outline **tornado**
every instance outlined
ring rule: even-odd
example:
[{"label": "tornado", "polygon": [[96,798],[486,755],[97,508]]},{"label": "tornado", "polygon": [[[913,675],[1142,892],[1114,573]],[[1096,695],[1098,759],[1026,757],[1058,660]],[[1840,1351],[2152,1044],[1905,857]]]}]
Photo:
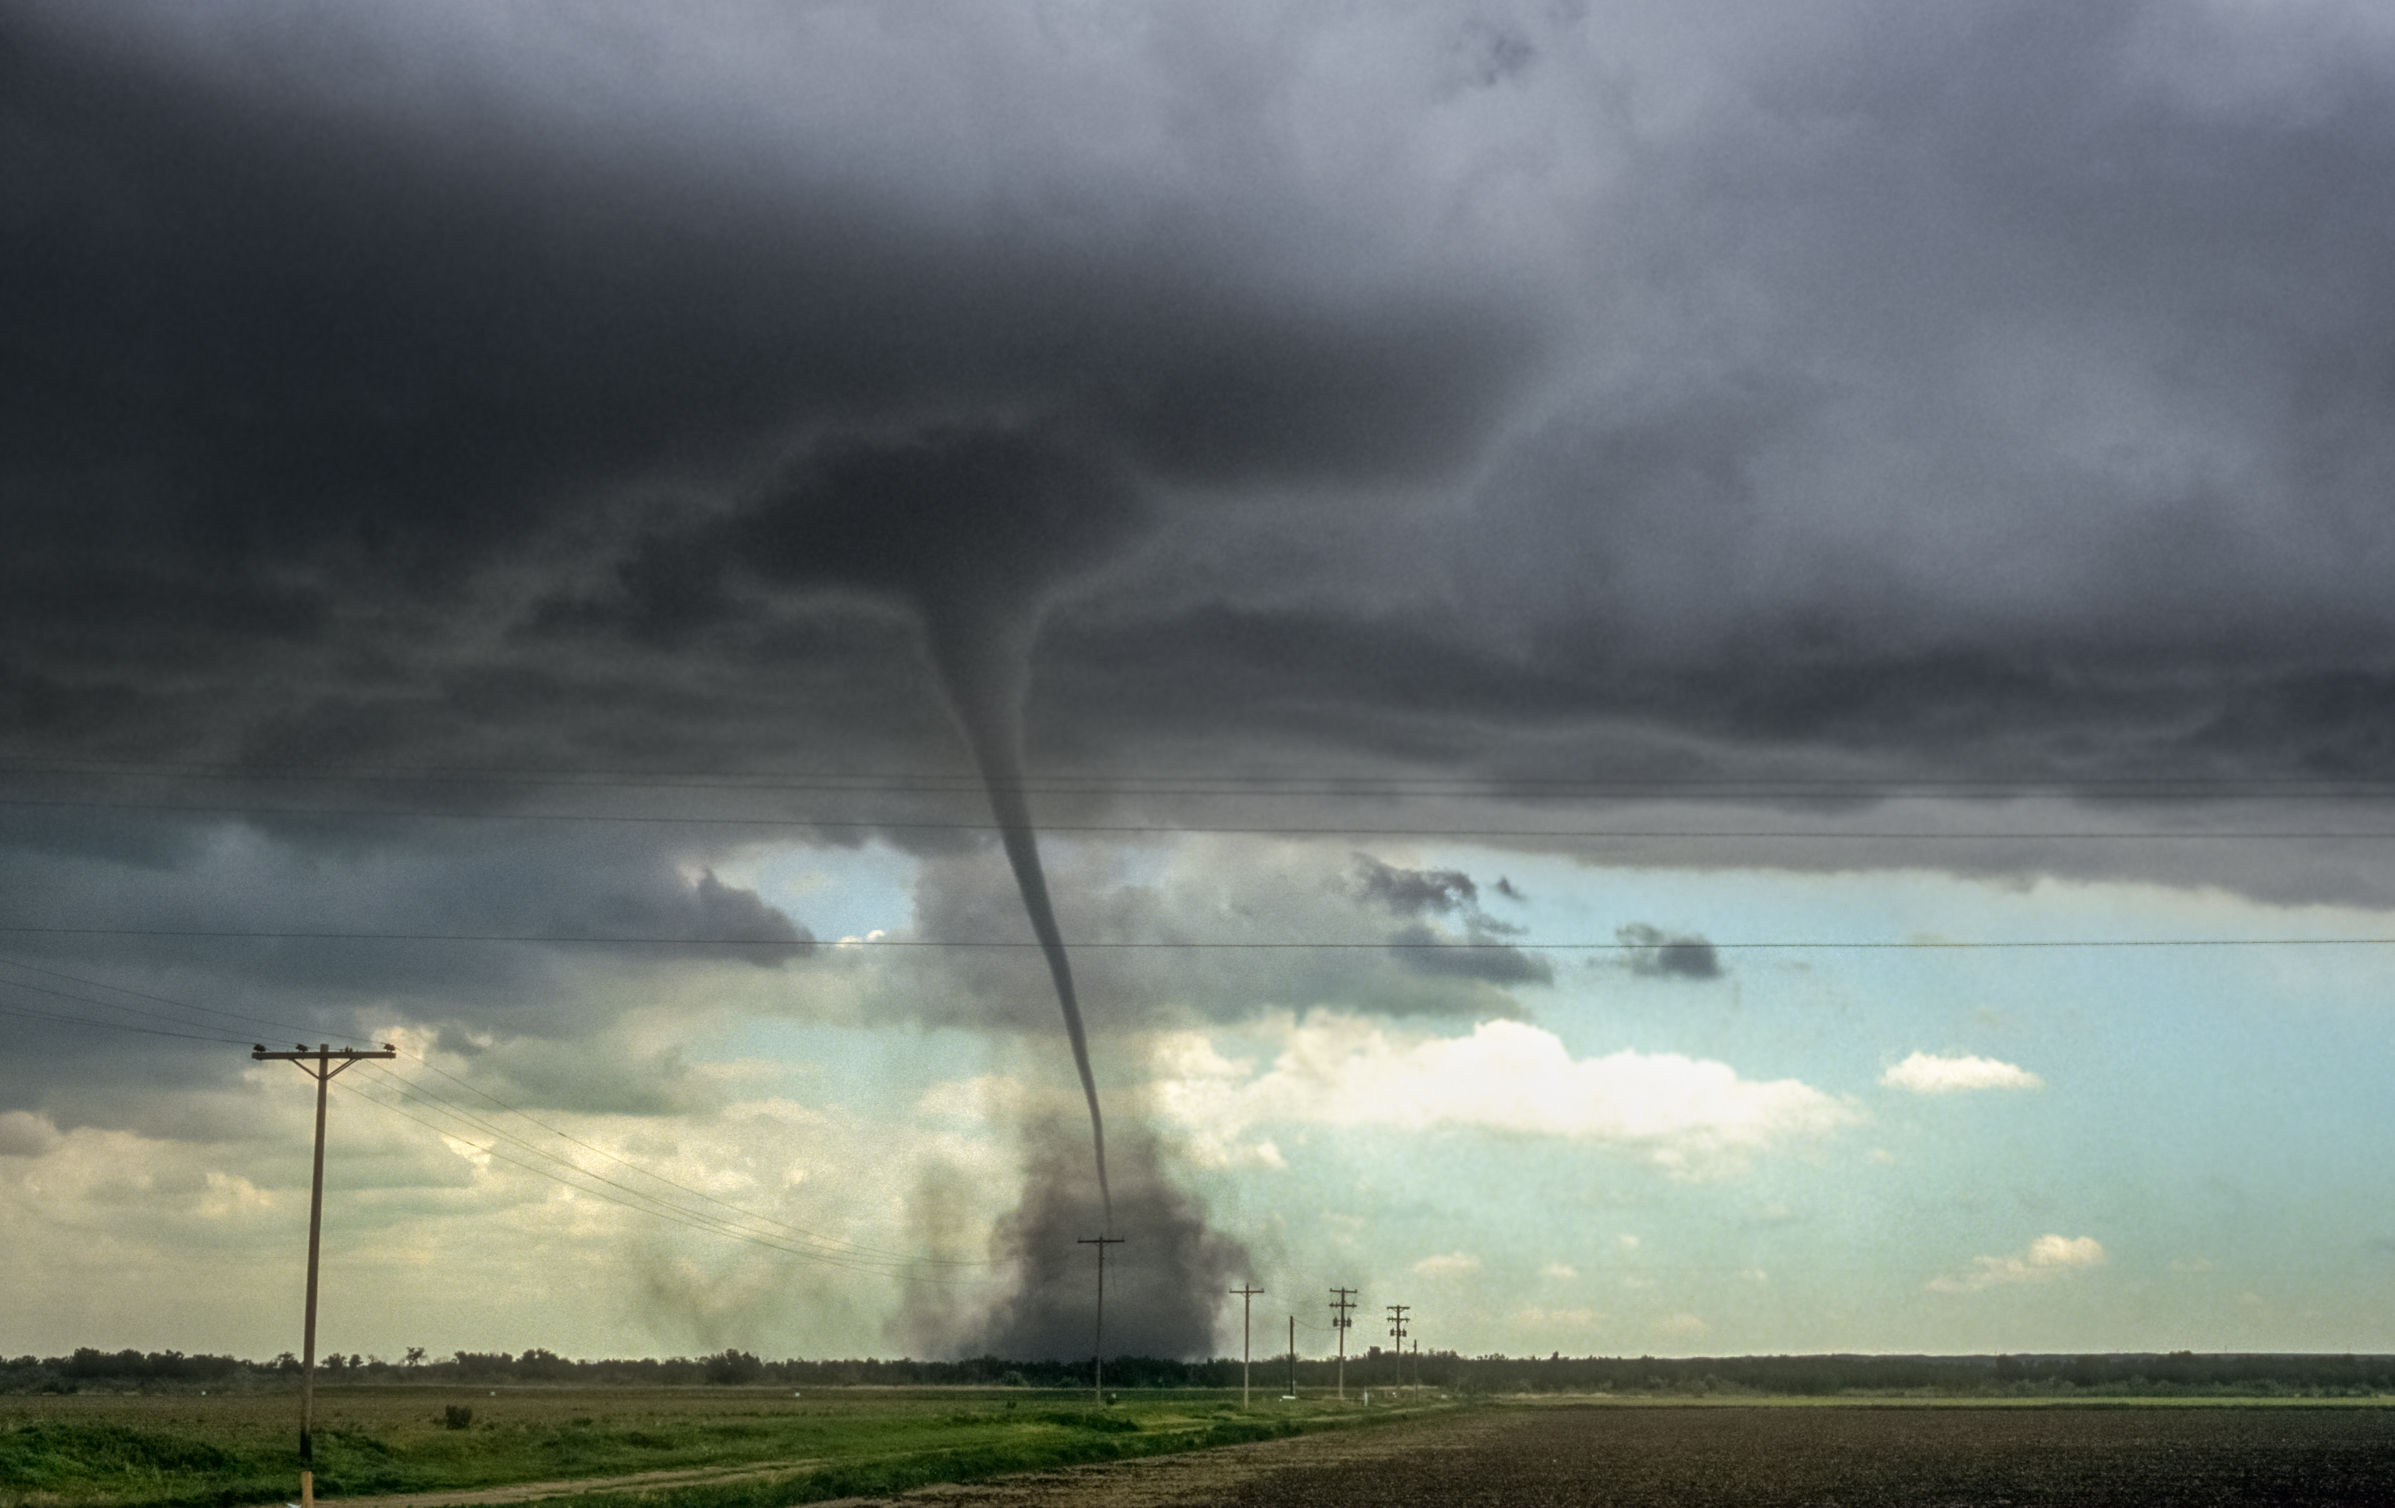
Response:
[{"label": "tornado", "polygon": [[925,646],[929,660],[982,779],[1018,889],[1053,982],[1088,1111],[1099,1187],[1108,1230],[1113,1227],[1103,1117],[1070,961],[1049,894],[1022,777],[1023,699],[1036,616],[948,604],[925,613]]},{"label": "tornado", "polygon": [[1022,779],[1024,696],[1036,631],[1057,588],[1114,558],[1144,531],[1145,511],[1135,479],[1107,447],[1054,422],[931,425],[909,432],[823,435],[794,459],[781,478],[729,524],[716,555],[769,582],[846,588],[900,601],[913,609],[926,659],[983,780],[1017,886],[1052,978],[1089,1112],[1100,1190],[1109,1227],[1112,1208],[1102,1114],[1070,962],[1050,897]]}]

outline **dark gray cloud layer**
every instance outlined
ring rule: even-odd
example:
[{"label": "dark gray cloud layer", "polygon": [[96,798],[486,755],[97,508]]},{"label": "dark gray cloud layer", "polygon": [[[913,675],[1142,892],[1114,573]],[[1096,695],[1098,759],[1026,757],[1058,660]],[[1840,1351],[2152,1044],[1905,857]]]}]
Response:
[{"label": "dark gray cloud layer", "polygon": [[[1239,807],[1253,826],[1405,820],[1532,833],[1598,825],[1574,793],[1731,788],[1797,816],[1864,812],[1896,782],[2037,782],[2129,829],[2187,822],[2188,807],[2109,800],[2149,777],[2221,782],[2282,827],[2257,780],[2386,777],[2395,753],[2395,279],[2379,221],[2395,179],[2395,45],[2362,9],[2008,1],[1933,20],[1909,6],[1415,5],[1333,16],[1302,7],[1161,5],[1131,13],[745,6],[88,7],[29,0],[0,14],[0,504],[0,751],[14,799],[758,815],[780,836],[855,843],[868,823],[935,861],[926,926],[992,899],[939,866],[982,836],[910,823],[976,819],[950,790],[667,791],[662,776],[970,771],[923,656],[1035,652],[1027,687],[1030,770],[1332,772],[1336,797]],[[275,826],[296,853],[385,853],[411,906],[442,872],[456,909],[514,919],[507,893],[552,895],[569,923],[765,936],[806,968],[807,924],[691,882],[755,833],[617,829],[617,838],[464,854],[436,828],[326,820]],[[207,820],[15,808],[6,831],[11,898],[107,893],[104,915],[173,914],[176,883],[218,871]],[[1382,959],[1390,1009],[1444,1009],[1543,977],[1466,887],[1393,867],[1371,892],[1388,927],[1449,926],[1497,946]],[[1616,844],[1610,857],[2185,876],[2184,849],[1889,841],[1820,848]],[[2246,848],[2205,876],[2280,898],[2385,898],[2385,880],[2341,850]],[[1209,960],[1180,989],[1199,1008],[1343,997],[1339,981]],[[1035,792],[1036,814],[1176,822],[1224,807],[1122,790]],[[224,787],[162,763],[343,774],[351,783]],[[401,789],[378,770],[514,771],[509,780]],[[1125,887],[1090,903],[1128,926],[1173,906]],[[307,915],[297,859],[256,914]],[[397,947],[370,974],[400,990],[434,967]]]},{"label": "dark gray cloud layer", "polygon": [[[2251,14],[2115,3],[1987,5],[1951,27],[1857,3],[1726,41],[1658,13],[1422,7],[1393,14],[1349,68],[1306,68],[1248,11],[1209,20],[1176,6],[1070,36],[942,11],[896,43],[822,17],[725,5],[681,15],[519,8],[503,37],[440,5],[413,16],[19,6],[6,24],[8,319],[0,495],[10,515],[0,710],[13,749],[347,758],[500,749],[545,763],[592,734],[700,763],[756,761],[822,722],[757,712],[760,683],[865,669],[822,589],[876,589],[921,600],[1085,587],[1044,648],[1068,700],[1041,709],[1096,755],[1127,747],[1124,699],[1163,736],[1233,717],[1260,748],[1320,739],[1360,757],[1406,752],[1418,716],[1485,752],[1563,725],[1660,725],[1733,766],[1758,751],[2064,776],[2143,767],[2374,773],[2386,753],[2395,297],[2371,211],[2395,164],[2384,39],[2333,5]],[[912,127],[830,79],[961,91]],[[842,726],[866,759],[915,736],[896,697]],[[725,687],[654,719],[698,665]],[[1338,120],[1399,137],[1375,160]],[[1326,21],[1297,49],[1361,40]]]},{"label": "dark gray cloud layer", "polygon": [[1644,977],[1704,980],[1719,978],[1724,972],[1717,949],[1700,935],[1668,933],[1649,924],[1637,923],[1618,928],[1615,935],[1626,951],[1624,958],[1631,972]]},{"label": "dark gray cloud layer", "polygon": [[[1460,870],[1407,869],[1359,854],[1355,872],[1361,900],[1409,920],[1390,936],[1391,954],[1408,970],[1425,976],[1479,981],[1496,987],[1552,983],[1552,967],[1543,959],[1501,941],[1522,929],[1489,915],[1479,906],[1479,885]],[[1432,916],[1462,923],[1460,934],[1430,923]]]}]

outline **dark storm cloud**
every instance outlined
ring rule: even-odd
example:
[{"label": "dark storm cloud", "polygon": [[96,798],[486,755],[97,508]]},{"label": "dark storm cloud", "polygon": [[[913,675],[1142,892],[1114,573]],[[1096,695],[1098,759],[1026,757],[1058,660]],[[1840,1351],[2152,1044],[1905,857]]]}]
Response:
[{"label": "dark storm cloud", "polygon": [[[1552,983],[1552,968],[1544,959],[1496,940],[1523,929],[1487,915],[1479,905],[1479,886],[1463,871],[1411,869],[1390,865],[1366,855],[1356,855],[1354,872],[1360,899],[1404,918],[1454,917],[1464,925],[1460,937],[1416,919],[1390,936],[1391,956],[1408,971],[1427,977],[1478,981],[1498,987]],[[1501,880],[1502,893],[1513,894]]]},{"label": "dark storm cloud", "polygon": [[1476,929],[1459,947],[1456,939],[1421,924],[1401,928],[1391,939],[1392,952],[1406,968],[1427,976],[1477,980],[1497,986],[1552,983],[1552,969],[1546,960],[1513,946],[1494,943]]},{"label": "dark storm cloud", "polygon": [[[1403,807],[1480,829],[1566,828],[1573,781],[1833,780],[1869,797],[1904,779],[2025,780],[2094,803],[2121,777],[2384,775],[2395,558],[2395,285],[2377,210],[2395,188],[2395,52],[2353,12],[2011,0],[1944,17],[1869,0],[1806,9],[1433,4],[1368,15],[1166,4],[1108,20],[959,7],[884,25],[835,8],[484,8],[429,3],[400,10],[21,4],[0,18],[0,510],[0,748],[14,761],[515,768],[527,781],[473,798],[504,811],[562,772],[967,769],[922,639],[948,613],[947,645],[1012,664],[1032,769],[1329,770],[1450,778],[1503,801],[1411,796]],[[1621,845],[1608,856],[2181,876],[2183,848],[1992,849],[1957,844],[1802,851]],[[94,843],[193,875],[196,824],[25,817],[10,851],[32,893]],[[664,930],[696,925],[681,836],[653,833],[558,884],[569,917],[616,891]],[[2368,864],[2245,847],[2207,877],[2275,897],[2382,896]],[[948,856],[981,840],[897,824],[959,817],[947,795],[818,793],[741,810],[891,822],[894,842]],[[1186,999],[1335,998],[1338,985],[1208,962]],[[1182,818],[1164,798],[1065,792],[1031,814]],[[1490,949],[1450,985],[1527,983],[1529,965]],[[440,838],[374,837],[409,870],[448,863]],[[2166,828],[2184,815],[2113,804],[2104,820]],[[400,988],[434,965],[378,962]]]},{"label": "dark storm cloud", "polygon": [[1723,976],[1718,950],[1700,935],[1669,933],[1647,924],[1635,923],[1618,928],[1615,935],[1626,950],[1625,963],[1632,973],[1643,977],[1709,980]]},{"label": "dark storm cloud", "polygon": [[760,967],[770,967],[784,959],[809,956],[816,942],[811,932],[793,922],[787,914],[763,901],[755,890],[722,884],[711,870],[704,873],[693,889],[691,915],[682,936],[693,941],[739,943],[738,956]]},{"label": "dark storm cloud", "polygon": [[[1023,415],[1073,425],[1110,464],[1181,482],[1359,481],[1447,465],[1467,453],[1526,352],[1521,321],[1487,298],[1295,290],[1239,235],[1090,234],[1071,218],[921,202],[922,184],[882,185],[821,142],[768,169],[662,101],[580,138],[561,128],[562,104],[508,74],[570,59],[594,39],[570,21],[545,34],[556,58],[462,55],[434,29],[234,8],[181,42],[91,36],[102,23],[20,15],[7,46],[9,347],[0,372],[9,399],[0,484],[21,539],[8,564],[6,698],[20,738],[140,737],[199,720],[218,739],[309,699],[309,685],[176,708],[171,693],[195,674],[232,691],[249,671],[352,684],[367,675],[434,697],[507,661],[504,647],[411,632],[423,622],[526,612],[555,632],[582,591],[616,596],[625,637],[673,643],[716,609],[712,521],[741,498],[763,498],[734,541],[771,582],[888,585],[923,597],[1058,578],[1122,531],[1031,527],[1018,490],[869,514],[842,483],[937,484],[936,466],[903,478],[810,429],[864,422],[884,455],[957,448],[959,428],[1022,432]],[[463,68],[454,92],[351,101],[336,80],[362,58],[393,70]],[[586,694],[552,662],[521,667],[550,699]],[[396,721],[377,730],[384,745],[421,740]],[[792,20],[777,45],[804,50],[807,27]]]},{"label": "dark storm cloud", "polygon": [[348,822],[270,830],[243,824],[186,824],[175,844],[156,849],[0,843],[0,994],[15,1051],[0,1056],[0,1103],[45,1107],[65,1123],[146,1124],[139,1094],[94,1100],[92,1077],[124,1086],[202,1086],[235,1078],[247,1065],[238,1051],[212,1057],[192,1040],[371,1040],[408,1021],[489,1056],[487,1085],[545,1103],[654,1110],[691,1100],[662,1063],[629,1061],[608,1035],[620,1013],[639,1005],[641,981],[664,982],[695,969],[802,971],[816,948],[810,930],[751,890],[604,824],[580,829],[450,823],[436,836],[409,825]]},{"label": "dark storm cloud", "polygon": [[[892,639],[864,647],[839,612],[793,600],[838,585],[912,597],[1045,592],[1115,568],[1053,625],[1042,673],[1073,689],[1045,718],[1130,747],[1141,716],[1240,719],[1252,739],[1429,760],[1627,717],[1743,753],[1840,750],[1895,766],[1983,754],[2049,772],[2067,751],[2258,769],[2367,758],[2369,717],[2310,688],[2373,675],[2395,646],[2381,598],[2395,291],[2362,210],[2395,160],[2383,55],[2324,8],[2276,21],[2120,4],[1987,6],[1953,27],[1858,3],[1695,50],[1676,17],[1500,7],[1389,18],[1387,63],[1338,79],[1310,74],[1238,21],[1165,7],[1136,27],[1032,37],[1003,19],[928,21],[899,44],[824,16],[709,9],[681,23],[758,62],[625,67],[615,50],[664,24],[606,11],[619,32],[548,16],[497,42],[447,7],[418,19],[31,7],[10,22],[6,499],[15,523],[0,694],[19,748],[202,748],[255,758],[636,744],[621,712],[665,701],[695,656],[718,687],[649,726],[651,754],[746,761],[826,726],[754,696],[769,675],[893,688],[838,723],[865,753],[920,745]],[[1362,151],[1329,124],[1352,117],[1423,132],[1450,152],[1309,180],[1307,153]],[[920,490],[976,446],[1063,511],[1026,513],[1021,489]],[[1518,166],[1519,120],[1582,125],[1585,157]],[[842,86],[878,70],[944,107],[906,119]],[[1004,108],[976,120],[924,85],[970,64]],[[1265,127],[1237,99],[1243,75],[1292,112]],[[1146,99],[1177,100],[1183,135],[1147,137]],[[851,481],[916,499],[865,507]]]},{"label": "dark storm cloud", "polygon": [[1359,854],[1355,863],[1363,898],[1380,904],[1399,916],[1448,915],[1461,909],[1470,915],[1478,911],[1476,883],[1462,871],[1402,869]]}]

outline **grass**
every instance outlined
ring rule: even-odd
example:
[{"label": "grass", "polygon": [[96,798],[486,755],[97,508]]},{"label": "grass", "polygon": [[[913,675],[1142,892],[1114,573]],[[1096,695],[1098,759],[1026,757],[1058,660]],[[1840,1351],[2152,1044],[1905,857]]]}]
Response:
[{"label": "grass", "polygon": [[[635,1389],[360,1386],[318,1390],[314,1469],[320,1499],[468,1490],[518,1483],[602,1479],[665,1471],[718,1473],[716,1480],[604,1488],[545,1501],[566,1508],[755,1508],[1260,1439],[1416,1413],[1311,1399],[1244,1410],[1220,1393],[1141,1393],[1102,1411],[1081,1396],[1025,1390],[825,1390],[798,1396],[772,1389]],[[79,1395],[0,1397],[0,1508],[221,1508],[282,1502],[297,1497],[297,1399],[289,1394]],[[455,1429],[449,1418],[469,1408],[470,1424]]]}]

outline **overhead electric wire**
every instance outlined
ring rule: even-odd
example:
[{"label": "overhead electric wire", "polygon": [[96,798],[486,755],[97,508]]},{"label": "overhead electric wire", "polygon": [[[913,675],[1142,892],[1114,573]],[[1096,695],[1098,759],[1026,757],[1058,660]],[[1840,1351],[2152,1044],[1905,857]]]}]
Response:
[{"label": "overhead electric wire", "polygon": [[[1470,796],[1526,793],[1604,796],[1697,792],[1712,795],[1869,799],[1907,796],[2103,795],[2107,799],[2198,797],[2247,792],[2286,796],[2395,796],[2395,777],[2215,775],[1861,776],[1855,777],[1719,775],[1557,777],[1493,775],[1452,778],[1213,771],[1142,776],[1096,771],[1072,771],[1029,777],[1008,787],[1029,794]],[[256,765],[201,761],[45,761],[0,764],[0,777],[118,777],[254,783],[545,785],[588,789],[981,793],[987,783],[973,771],[815,771],[802,773],[583,769],[494,766],[402,766]]]},{"label": "overhead electric wire", "polygon": [[[636,1204],[572,1182],[550,1171],[507,1154],[495,1145],[483,1146],[390,1101],[377,1098],[361,1086],[337,1081],[334,1086],[486,1155],[607,1203],[700,1231],[852,1271],[890,1273],[900,1270],[893,1266],[841,1260],[820,1253],[782,1244],[770,1237],[737,1230],[725,1224],[675,1213],[672,1207],[632,1190],[636,1198],[649,1199],[650,1203]],[[944,1279],[953,1286],[964,1279]]]},{"label": "overhead electric wire", "polygon": [[[748,1219],[779,1228],[794,1235],[845,1252],[898,1263],[961,1266],[986,1266],[991,1264],[969,1259],[923,1258],[904,1253],[881,1251],[801,1227],[748,1209],[650,1170],[545,1122],[518,1107],[512,1106],[417,1054],[403,1054],[421,1066],[481,1098],[559,1138],[684,1193],[732,1211]],[[382,1073],[400,1077],[390,1069],[382,1068]]]},{"label": "overhead electric wire", "polygon": [[[274,1027],[279,1031],[307,1034],[317,1029],[268,1018],[221,1010],[159,996],[26,963],[0,954],[0,966],[19,969],[95,989],[128,995],[181,1010]],[[43,986],[0,977],[1,985],[82,1001],[109,1009],[165,1020],[181,1019],[163,1012],[146,1010],[114,1001],[70,994]],[[219,1040],[236,1042],[240,1039],[228,1037]]]},{"label": "overhead electric wire", "polygon": [[[1670,829],[1446,826],[1357,826],[1353,824],[1098,822],[1056,820],[1039,823],[1042,834],[1122,837],[1211,836],[1443,839],[1557,842],[1720,841],[1917,842],[2380,841],[2395,840],[2395,829],[2338,830],[2166,829],[2144,830],[2046,829],[2023,830],[1674,828]],[[822,831],[999,833],[1003,826],[987,819],[903,819],[759,815],[623,813],[370,807],[277,806],[0,798],[0,808],[24,810],[118,811],[183,816],[336,820],[347,822],[431,821],[798,829]]]},{"label": "overhead electric wire", "polygon": [[238,1045],[237,1039],[184,1033],[120,1022],[105,1021],[0,1004],[0,1015],[59,1022],[85,1028],[96,1028],[193,1041]]},{"label": "overhead electric wire", "polygon": [[[681,1206],[660,1196],[597,1173],[507,1131],[408,1080],[385,1069],[385,1074],[399,1085],[398,1095],[421,1105],[434,1106],[490,1136],[571,1171],[575,1174],[644,1202],[637,1207],[684,1225],[743,1240],[751,1240],[836,1266],[859,1271],[887,1271],[914,1265],[916,1258],[866,1256],[848,1249],[790,1247],[762,1232],[742,1228],[731,1220]],[[623,1202],[514,1157],[505,1158],[512,1163],[611,1202]],[[474,1146],[472,1139],[444,1129],[443,1133]],[[476,1150],[500,1156],[494,1147],[475,1146]]]},{"label": "overhead electric wire", "polygon": [[[418,1054],[403,1051],[402,1056],[543,1131],[683,1193],[842,1254],[895,1264],[949,1266],[987,1266],[992,1264],[970,1259],[929,1258],[865,1247],[762,1214],[674,1180],[568,1133],[460,1078]],[[262,1023],[306,1035],[319,1029],[229,1012],[64,973],[0,956],[0,963],[98,990],[116,991],[181,1010]],[[587,1176],[599,1177],[571,1161],[501,1129],[431,1090],[385,1067],[381,1071],[416,1092],[423,1102],[437,1104],[488,1132]],[[0,984],[160,1020],[176,1021],[178,1016],[0,977]],[[99,1020],[13,1009],[10,1014],[204,1041],[240,1044],[238,1038],[198,1036]],[[659,1198],[644,1191],[636,1191],[642,1198]]]}]

